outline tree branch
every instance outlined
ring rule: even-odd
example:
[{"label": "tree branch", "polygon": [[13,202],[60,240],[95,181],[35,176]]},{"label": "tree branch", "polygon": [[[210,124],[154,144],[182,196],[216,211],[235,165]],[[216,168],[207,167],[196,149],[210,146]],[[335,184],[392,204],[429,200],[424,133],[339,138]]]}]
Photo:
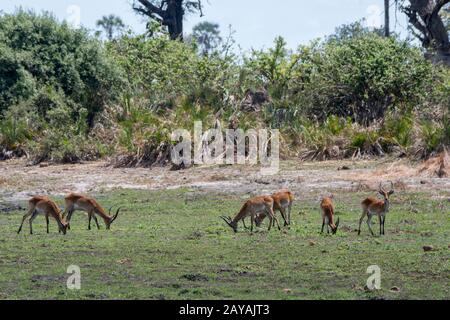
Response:
[{"label": "tree branch", "polygon": [[198,9],[200,13],[200,17],[203,17],[203,15],[204,17],[202,4],[201,0],[198,0]]},{"label": "tree branch", "polygon": [[162,18],[155,15],[154,13],[150,12],[143,8],[133,6],[133,10],[134,10],[139,13],[143,15],[148,16],[152,19],[158,22],[159,23],[163,24],[163,20]]},{"label": "tree branch", "polygon": [[450,0],[438,0],[431,14],[429,19],[428,20],[427,25],[435,18],[437,17],[440,11],[446,4],[450,3]]},{"label": "tree branch", "polygon": [[[418,14],[416,10],[415,10],[410,7],[403,7],[402,10],[408,17],[411,24],[414,27],[424,36],[423,40],[428,40],[429,38],[428,31],[425,25],[420,22],[418,18]],[[424,42],[425,44],[425,41],[421,41]]]},{"label": "tree branch", "polygon": [[[147,15],[149,13],[157,14],[158,15],[162,18],[164,18],[165,14],[165,12],[162,8],[164,3],[164,1],[161,2],[161,8],[158,7],[153,4],[147,0],[138,0],[139,3],[146,8]],[[133,8],[137,11],[141,11],[140,10],[136,10],[136,7]]]}]

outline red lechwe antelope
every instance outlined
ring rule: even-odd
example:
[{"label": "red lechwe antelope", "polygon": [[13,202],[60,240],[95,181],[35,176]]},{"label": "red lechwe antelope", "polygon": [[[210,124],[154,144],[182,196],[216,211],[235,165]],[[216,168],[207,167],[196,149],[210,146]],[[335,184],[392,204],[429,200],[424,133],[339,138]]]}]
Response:
[{"label": "red lechwe antelope", "polygon": [[390,202],[389,198],[394,192],[394,186],[391,181],[391,190],[388,192],[382,188],[382,184],[380,183],[378,192],[384,197],[384,200],[380,200],[376,198],[372,197],[367,198],[361,203],[363,211],[362,215],[359,222],[358,236],[361,232],[361,225],[365,217],[367,216],[367,224],[370,231],[373,236],[374,233],[371,227],[371,220],[374,215],[377,215],[379,219],[380,229],[380,235],[385,235],[385,223],[386,215],[389,211],[390,206]]},{"label": "red lechwe antelope", "polygon": [[[278,192],[271,195],[274,203],[273,206],[273,212],[279,211],[281,214],[284,221],[284,226],[287,226],[291,224],[291,212],[292,206],[294,199],[294,195],[288,190],[282,190]],[[256,226],[260,226],[264,219],[265,219],[266,215],[265,213],[259,213],[255,220]]]},{"label": "red lechwe antelope", "polygon": [[328,197],[324,197],[321,202],[322,218],[322,225],[321,232],[322,234],[324,230],[324,226],[327,225],[327,233],[330,233],[330,227],[332,231],[332,234],[336,234],[339,224],[339,217],[335,225],[334,220],[334,207],[332,199],[334,199],[332,195]]},{"label": "red lechwe antelope", "polygon": [[55,219],[58,225],[59,231],[65,234],[69,223],[64,222],[62,217],[61,212],[56,204],[46,196],[35,196],[29,200],[28,205],[28,212],[24,215],[20,226],[17,232],[18,234],[21,232],[23,224],[27,217],[29,217],[30,234],[33,234],[32,227],[32,223],[35,218],[40,214],[45,215],[47,229],[47,233],[49,233],[49,218],[50,216]]},{"label": "red lechwe antelope", "polygon": [[111,217],[111,212],[112,206],[109,210],[109,214],[106,214],[105,210],[101,207],[95,199],[80,194],[72,193],[65,197],[65,203],[66,207],[65,212],[63,216],[68,218],[66,218],[70,230],[70,222],[73,212],[77,210],[83,211],[87,212],[88,216],[88,230],[91,230],[91,219],[93,218],[96,224],[98,229],[100,229],[96,216],[98,215],[105,221],[106,229],[110,229],[111,224],[115,221],[118,215],[121,208],[119,208],[115,214]]},{"label": "red lechwe antelope", "polygon": [[259,197],[255,197],[247,201],[237,215],[232,219],[229,217],[221,216],[222,219],[232,228],[234,232],[237,232],[238,226],[238,222],[242,220],[243,222],[246,217],[250,216],[251,220],[251,230],[253,233],[253,226],[258,213],[263,213],[270,218],[270,222],[268,230],[271,230],[273,219],[277,223],[278,229],[281,230],[277,219],[273,211],[273,207],[274,201],[272,197],[268,196],[261,196]]}]

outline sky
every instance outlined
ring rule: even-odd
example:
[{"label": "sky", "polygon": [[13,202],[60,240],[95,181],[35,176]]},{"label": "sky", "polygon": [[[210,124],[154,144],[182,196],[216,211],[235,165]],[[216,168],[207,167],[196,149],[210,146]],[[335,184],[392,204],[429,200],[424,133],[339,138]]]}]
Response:
[{"label": "sky", "polygon": [[[185,26],[185,32],[189,33],[195,24],[202,21],[219,22],[223,38],[229,33],[229,25],[234,31],[234,38],[244,52],[252,48],[260,49],[272,46],[274,38],[280,35],[286,39],[289,47],[294,48],[301,44],[305,44],[314,39],[331,34],[337,26],[353,22],[365,18],[367,26],[376,27],[382,26],[384,19],[384,0],[235,0],[204,0],[204,17],[200,18],[198,14],[191,14],[186,17]],[[66,20],[74,25],[81,25],[90,29],[96,29],[95,22],[104,15],[113,14],[120,16],[124,22],[136,32],[140,33],[145,30],[145,20],[134,13],[131,7],[133,0],[7,0],[0,0],[0,11],[10,13],[19,7],[33,9],[38,12],[43,10],[50,11],[60,20]],[[391,11],[392,30],[404,33],[407,25],[406,18],[402,13],[398,13],[397,20],[392,6]]]}]

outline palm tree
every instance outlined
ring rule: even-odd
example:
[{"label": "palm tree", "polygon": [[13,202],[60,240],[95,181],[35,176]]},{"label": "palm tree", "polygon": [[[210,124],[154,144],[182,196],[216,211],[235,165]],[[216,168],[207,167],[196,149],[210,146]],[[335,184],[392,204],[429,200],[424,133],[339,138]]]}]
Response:
[{"label": "palm tree", "polygon": [[124,28],[125,26],[121,18],[112,14],[108,16],[103,16],[103,18],[96,23],[98,27],[102,27],[104,30],[109,41],[113,40],[116,33],[117,33],[121,32]]},{"label": "palm tree", "polygon": [[222,40],[220,34],[219,25],[215,23],[207,22],[202,22],[193,27],[193,36],[196,40],[200,47],[203,55],[208,55],[212,51],[216,49],[220,44]]}]

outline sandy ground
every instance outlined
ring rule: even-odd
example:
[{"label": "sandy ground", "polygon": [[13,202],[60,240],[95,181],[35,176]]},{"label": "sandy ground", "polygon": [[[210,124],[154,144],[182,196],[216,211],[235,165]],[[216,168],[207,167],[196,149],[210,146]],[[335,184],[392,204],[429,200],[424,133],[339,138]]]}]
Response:
[{"label": "sandy ground", "polygon": [[[228,166],[196,167],[180,171],[171,171],[167,168],[113,168],[105,162],[97,162],[69,165],[56,165],[26,166],[24,159],[0,162],[0,211],[17,206],[24,206],[24,202],[32,195],[52,195],[59,196],[72,192],[93,193],[117,188],[144,189],[150,190],[188,188],[201,191],[209,191],[235,193],[246,195],[267,194],[282,188],[289,188],[300,197],[318,198],[327,193],[333,191],[347,191],[351,192],[376,190],[380,181],[393,181],[396,189],[426,192],[435,195],[448,197],[450,192],[450,178],[437,178],[433,171],[421,171],[420,165],[414,165],[405,160],[384,159],[376,161],[334,161],[309,163],[294,161],[282,161],[279,173],[273,176],[261,176],[259,168],[248,166]],[[346,165],[346,170],[338,170]]]}]

